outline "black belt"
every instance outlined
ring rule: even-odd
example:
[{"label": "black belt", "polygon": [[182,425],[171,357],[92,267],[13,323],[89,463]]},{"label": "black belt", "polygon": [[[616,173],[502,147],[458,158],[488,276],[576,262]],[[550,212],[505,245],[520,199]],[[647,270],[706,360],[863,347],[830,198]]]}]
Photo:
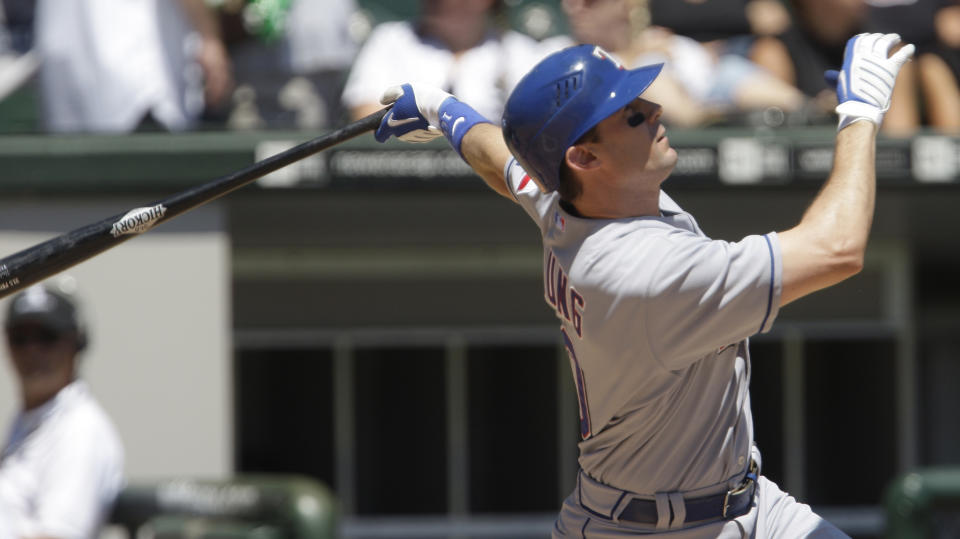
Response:
[{"label": "black belt", "polygon": [[[756,488],[755,474],[751,472],[747,476],[743,484],[734,490],[714,495],[683,500],[686,509],[684,522],[689,523],[711,520],[729,520],[745,514],[751,506]],[[659,519],[656,502],[652,500],[634,498],[626,504],[625,508],[619,515],[619,520],[648,524],[657,524]]]}]

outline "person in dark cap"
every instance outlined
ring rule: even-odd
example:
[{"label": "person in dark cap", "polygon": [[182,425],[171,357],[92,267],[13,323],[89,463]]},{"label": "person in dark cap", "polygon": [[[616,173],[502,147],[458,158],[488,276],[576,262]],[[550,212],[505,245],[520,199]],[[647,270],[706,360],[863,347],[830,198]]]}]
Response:
[{"label": "person in dark cap", "polygon": [[48,284],[35,285],[16,295],[9,303],[4,326],[9,357],[19,383],[22,405],[0,454],[0,538],[23,539],[40,538],[96,538],[123,483],[124,448],[113,424],[79,376],[79,353],[86,347],[86,336],[78,309],[68,285],[71,281],[63,280],[59,286]]}]

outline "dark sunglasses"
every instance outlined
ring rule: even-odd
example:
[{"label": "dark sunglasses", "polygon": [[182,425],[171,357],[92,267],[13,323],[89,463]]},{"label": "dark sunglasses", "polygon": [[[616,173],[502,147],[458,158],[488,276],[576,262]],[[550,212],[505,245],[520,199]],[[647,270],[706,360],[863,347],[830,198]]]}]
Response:
[{"label": "dark sunglasses", "polygon": [[636,127],[646,122],[647,117],[642,111],[637,111],[630,115],[627,121],[631,127]]},{"label": "dark sunglasses", "polygon": [[47,328],[37,328],[29,330],[15,330],[8,332],[9,341],[12,346],[19,347],[34,343],[47,346],[54,344],[62,337],[63,334]]}]

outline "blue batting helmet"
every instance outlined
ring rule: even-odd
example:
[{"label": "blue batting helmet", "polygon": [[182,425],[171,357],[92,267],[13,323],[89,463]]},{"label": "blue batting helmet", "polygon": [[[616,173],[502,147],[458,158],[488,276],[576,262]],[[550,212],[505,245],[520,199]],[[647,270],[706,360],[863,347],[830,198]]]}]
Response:
[{"label": "blue batting helmet", "polygon": [[598,45],[579,45],[556,52],[544,59],[521,79],[508,98],[502,120],[502,129],[506,144],[528,174],[546,191],[556,190],[559,183],[559,172],[567,148],[598,123],[626,105],[646,90],[661,71],[663,63],[627,70]]}]

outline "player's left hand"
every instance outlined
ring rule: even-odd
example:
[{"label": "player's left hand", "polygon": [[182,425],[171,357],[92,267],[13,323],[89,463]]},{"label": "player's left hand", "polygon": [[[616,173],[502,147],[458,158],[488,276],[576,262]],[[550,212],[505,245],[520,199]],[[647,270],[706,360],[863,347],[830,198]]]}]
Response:
[{"label": "player's left hand", "polygon": [[380,98],[381,104],[388,105],[393,104],[392,108],[384,117],[374,136],[378,142],[383,142],[392,136],[406,142],[423,143],[443,135],[439,127],[438,109],[445,100],[453,97],[448,93],[433,87],[419,85],[415,88],[410,84],[388,88]]},{"label": "player's left hand", "polygon": [[900,41],[900,36],[896,34],[860,34],[849,39],[846,45],[842,69],[838,72],[831,70],[824,74],[827,80],[836,84],[836,91],[839,104],[835,110],[840,116],[840,129],[858,120],[868,120],[880,126],[885,113],[889,108],[896,77],[902,65],[913,55],[915,48],[912,44],[905,45],[890,56],[890,52]]}]

